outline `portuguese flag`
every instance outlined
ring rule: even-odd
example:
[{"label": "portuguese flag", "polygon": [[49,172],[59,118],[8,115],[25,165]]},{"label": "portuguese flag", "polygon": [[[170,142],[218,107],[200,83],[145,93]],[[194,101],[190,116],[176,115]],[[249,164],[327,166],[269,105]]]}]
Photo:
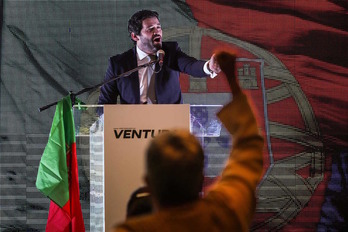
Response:
[{"label": "portuguese flag", "polygon": [[48,219],[46,227],[46,231],[65,232],[81,232],[85,230],[80,201],[80,195],[78,179],[78,169],[76,151],[76,144],[74,124],[72,112],[72,106],[70,94],[58,102],[51,129],[48,142],[46,146],[40,162],[36,183],[36,187],[51,200],[50,205]]}]

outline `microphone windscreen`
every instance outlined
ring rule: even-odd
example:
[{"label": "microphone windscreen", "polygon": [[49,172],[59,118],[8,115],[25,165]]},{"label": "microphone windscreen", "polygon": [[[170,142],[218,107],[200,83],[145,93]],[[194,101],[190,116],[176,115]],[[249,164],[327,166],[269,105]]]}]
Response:
[{"label": "microphone windscreen", "polygon": [[157,51],[157,57],[160,58],[161,56],[164,57],[165,53],[162,49],[161,49]]},{"label": "microphone windscreen", "polygon": [[157,53],[158,61],[160,66],[164,65],[163,64],[163,61],[165,53],[162,49],[160,50],[158,50]]}]

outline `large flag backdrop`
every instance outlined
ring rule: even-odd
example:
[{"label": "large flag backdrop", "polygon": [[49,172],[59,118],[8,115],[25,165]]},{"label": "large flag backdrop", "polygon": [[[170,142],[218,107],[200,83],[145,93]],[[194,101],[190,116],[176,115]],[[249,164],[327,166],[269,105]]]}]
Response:
[{"label": "large flag backdrop", "polygon": [[[47,201],[35,188],[36,173],[40,158],[47,141],[48,132],[54,112],[53,107],[41,113],[37,112],[37,108],[61,98],[71,90],[76,91],[96,84],[102,81],[108,57],[121,52],[132,46],[126,29],[127,20],[135,11],[145,8],[157,10],[160,14],[165,40],[177,40],[184,51],[198,58],[209,58],[214,49],[221,46],[230,46],[238,52],[238,78],[254,99],[259,115],[260,129],[266,136],[265,159],[265,174],[259,186],[257,213],[251,230],[311,231],[328,227],[342,229],[347,222],[347,139],[348,135],[347,90],[348,65],[346,57],[348,47],[347,32],[347,1],[304,1],[258,1],[188,0],[132,1],[1,1],[2,17],[1,55],[0,123],[1,207],[0,230],[9,229],[39,231],[45,228],[48,210]],[[185,102],[193,104],[222,104],[229,98],[227,85],[221,78],[198,80],[182,74],[181,81]],[[213,181],[223,165],[228,149],[228,138],[205,138],[204,145],[208,155],[207,181]],[[88,158],[78,153],[82,211],[87,222],[89,210]],[[86,103],[96,103],[97,91],[81,97]],[[208,117],[211,115],[203,108],[194,113]]]},{"label": "large flag backdrop", "polygon": [[[263,109],[259,106],[259,112],[268,111],[263,116],[266,123],[268,147],[265,157],[266,162],[264,178],[259,187],[258,206],[252,230],[268,230],[281,229],[287,231],[297,230],[306,231],[334,229],[343,230],[347,228],[347,215],[348,205],[347,189],[348,101],[348,32],[347,1],[239,1],[207,0],[197,1],[186,1],[198,23],[198,27],[203,28],[202,53],[209,54],[216,45],[232,46],[237,50],[240,58],[261,59],[265,62],[260,78],[264,80],[265,93],[262,98],[253,93],[254,102],[264,101]],[[207,92],[226,91],[217,81],[207,81]],[[258,90],[245,86],[252,93]],[[238,71],[240,80],[243,75]]]}]

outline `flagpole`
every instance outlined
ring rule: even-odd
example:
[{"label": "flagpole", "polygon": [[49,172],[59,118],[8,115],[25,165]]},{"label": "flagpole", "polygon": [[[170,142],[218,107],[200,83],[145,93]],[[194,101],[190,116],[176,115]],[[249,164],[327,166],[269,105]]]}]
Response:
[{"label": "flagpole", "polygon": [[[95,89],[102,86],[103,85],[116,80],[120,78],[128,76],[136,71],[154,64],[158,62],[159,60],[158,58],[157,60],[153,60],[145,64],[138,66],[135,68],[121,74],[115,77],[103,82],[98,84],[91,87],[88,87],[81,90],[76,93],[74,93],[71,91],[69,92],[70,94],[72,105],[73,106],[74,106],[76,97],[77,96],[84,93]],[[57,105],[58,101],[57,101],[44,106],[39,108],[38,111],[41,112],[51,107],[52,106]]]}]

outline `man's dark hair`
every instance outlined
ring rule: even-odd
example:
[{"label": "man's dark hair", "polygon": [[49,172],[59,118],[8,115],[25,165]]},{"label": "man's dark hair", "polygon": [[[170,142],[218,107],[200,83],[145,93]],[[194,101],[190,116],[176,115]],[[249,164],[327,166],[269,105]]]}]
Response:
[{"label": "man's dark hair", "polygon": [[183,130],[177,130],[164,133],[154,139],[149,146],[146,159],[147,171],[147,178],[152,194],[162,207],[175,206],[194,201],[198,199],[202,187],[203,179],[204,155],[203,150],[198,140],[189,131]]},{"label": "man's dark hair", "polygon": [[144,19],[156,17],[158,20],[159,18],[159,16],[157,12],[156,11],[146,10],[141,10],[132,15],[128,22],[128,30],[130,35],[132,32],[136,35],[140,35],[140,34],[142,27],[142,23]]}]

